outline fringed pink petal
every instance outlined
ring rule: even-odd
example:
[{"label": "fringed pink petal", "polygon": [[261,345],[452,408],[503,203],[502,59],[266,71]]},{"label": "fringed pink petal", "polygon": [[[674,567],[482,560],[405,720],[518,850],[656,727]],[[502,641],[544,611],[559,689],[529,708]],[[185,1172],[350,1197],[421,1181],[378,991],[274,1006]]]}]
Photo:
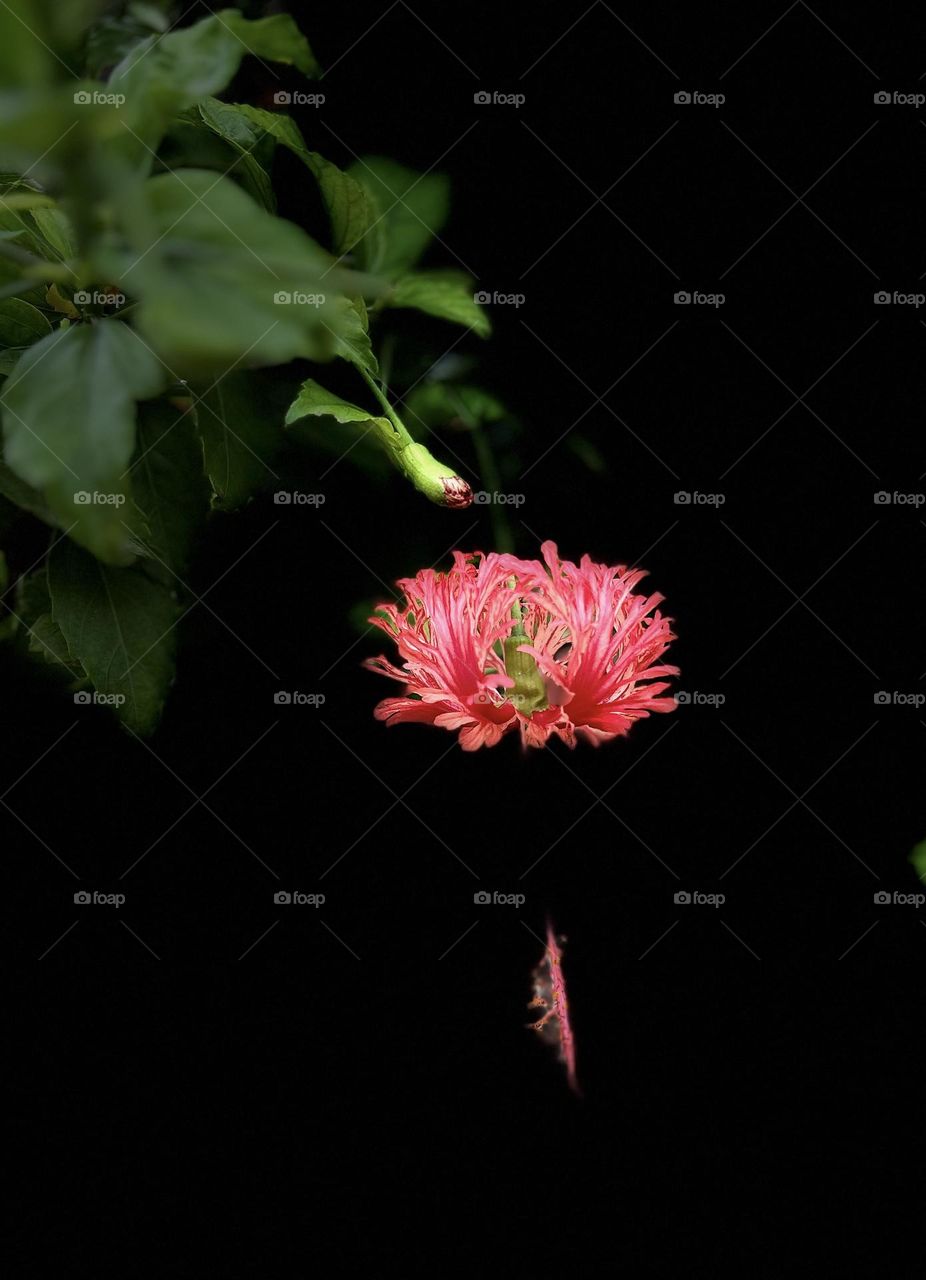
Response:
[{"label": "fringed pink petal", "polygon": [[[579,736],[595,745],[627,733],[636,720],[675,709],[675,699],[661,696],[670,686],[660,678],[678,675],[677,668],[659,661],[674,637],[670,620],[658,612],[663,596],[636,592],[645,571],[595,563],[585,554],[578,565],[560,558],[556,544],[549,540],[541,546],[542,562],[505,555],[453,552],[453,566],[446,574],[427,569],[399,583],[405,598],[379,606],[370,621],[395,642],[401,666],[381,657],[366,660],[366,668],[403,683],[405,696],[380,702],[375,715],[388,723],[415,720],[458,732],[461,746],[470,751],[495,744],[517,724],[524,747],[543,747],[554,735],[573,749]],[[513,633],[516,602],[527,639],[516,648],[534,659],[547,687],[547,707],[529,714],[516,711],[505,693],[516,683],[505,671],[504,642]]]}]

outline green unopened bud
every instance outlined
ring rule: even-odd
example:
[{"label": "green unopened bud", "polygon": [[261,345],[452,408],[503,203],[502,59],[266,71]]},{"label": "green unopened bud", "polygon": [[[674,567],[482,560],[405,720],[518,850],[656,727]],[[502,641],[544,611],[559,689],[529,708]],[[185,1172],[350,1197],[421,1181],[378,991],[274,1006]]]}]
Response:
[{"label": "green unopened bud", "polygon": [[470,485],[450,467],[438,461],[422,443],[412,442],[391,450],[396,463],[417,490],[439,505],[454,508],[467,508],[474,501]]},{"label": "green unopened bud", "polygon": [[525,715],[537,710],[545,709],[548,704],[545,681],[534,658],[529,654],[518,651],[518,646],[526,642],[527,637],[523,634],[509,636],[504,642],[505,671],[515,682],[514,687],[505,690],[505,696]]},{"label": "green unopened bud", "polygon": [[359,367],[359,371],[385,411],[386,416],[370,420],[379,430],[380,439],[395,463],[416,489],[438,505],[453,508],[466,508],[473,502],[473,494],[469,484],[448,465],[438,462],[424,445],[414,440],[390,404],[382,386],[366,369]]}]

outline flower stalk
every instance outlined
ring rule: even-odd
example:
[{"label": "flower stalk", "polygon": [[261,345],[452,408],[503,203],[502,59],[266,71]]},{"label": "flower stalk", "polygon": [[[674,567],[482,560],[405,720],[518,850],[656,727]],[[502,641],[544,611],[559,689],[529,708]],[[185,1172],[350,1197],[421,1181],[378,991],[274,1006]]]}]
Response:
[{"label": "flower stalk", "polygon": [[360,368],[361,373],[385,413],[388,422],[379,427],[379,437],[393,462],[419,492],[438,505],[456,509],[468,507],[473,501],[472,491],[468,483],[451,467],[438,461],[423,444],[414,440],[394,409],[378,381],[364,369]]}]

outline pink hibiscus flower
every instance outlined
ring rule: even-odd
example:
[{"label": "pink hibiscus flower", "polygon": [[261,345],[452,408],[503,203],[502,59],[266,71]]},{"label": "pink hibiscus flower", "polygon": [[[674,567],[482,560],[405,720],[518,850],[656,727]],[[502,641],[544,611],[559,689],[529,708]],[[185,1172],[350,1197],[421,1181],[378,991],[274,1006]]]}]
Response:
[{"label": "pink hibiscus flower", "polygon": [[508,555],[454,552],[454,566],[445,574],[428,569],[398,583],[405,595],[398,604],[381,604],[370,621],[396,642],[401,668],[381,656],[363,664],[405,685],[404,696],[383,699],[374,714],[388,724],[414,720],[458,732],[464,750],[495,745],[507,731],[518,729],[524,746],[541,747],[555,734],[572,748],[579,734],[595,745],[626,733],[636,720],[675,708],[675,699],[661,696],[669,686],[660,678],[679,674],[677,668],[658,662],[675,635],[657,608],[663,597],[634,593],[645,571],[595,564],[585,555],[579,565],[560,559],[554,542],[542,545],[544,564]]}]

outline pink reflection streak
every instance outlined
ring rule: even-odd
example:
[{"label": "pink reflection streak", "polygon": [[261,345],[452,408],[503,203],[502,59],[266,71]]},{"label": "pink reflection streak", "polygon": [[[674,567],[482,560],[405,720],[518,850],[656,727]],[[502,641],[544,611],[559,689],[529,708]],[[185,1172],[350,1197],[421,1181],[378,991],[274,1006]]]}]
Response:
[{"label": "pink reflection streak", "polygon": [[529,1024],[530,1029],[538,1031],[547,1039],[559,1045],[560,1058],[566,1068],[569,1085],[577,1095],[581,1093],[577,1082],[575,1044],[569,1018],[565,979],[561,963],[562,953],[559,943],[565,938],[556,938],[551,921],[547,918],[547,940],[545,953],[533,972],[534,996],[527,1007],[546,1009],[541,1018],[536,1022]]}]

